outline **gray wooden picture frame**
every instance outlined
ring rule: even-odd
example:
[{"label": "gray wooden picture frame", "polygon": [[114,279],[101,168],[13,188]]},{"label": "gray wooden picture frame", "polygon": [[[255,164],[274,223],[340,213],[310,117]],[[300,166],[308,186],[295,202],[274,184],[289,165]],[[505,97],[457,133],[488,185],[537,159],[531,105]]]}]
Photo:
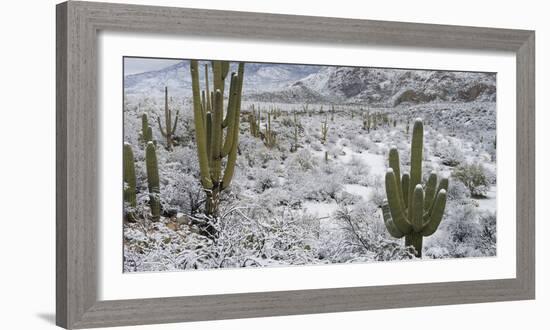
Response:
[{"label": "gray wooden picture frame", "polygon": [[[533,31],[346,19],[176,8],[71,1],[57,5],[57,47],[56,190],[56,242],[56,323],[64,328],[80,328],[285,315],[336,312],[405,307],[534,299],[535,295],[535,35]],[[98,301],[98,197],[101,193],[98,186],[98,147],[93,141],[98,141],[97,33],[104,30],[257,39],[302,43],[330,42],[337,48],[337,44],[410,46],[464,50],[491,50],[515,52],[517,68],[517,150],[516,279],[505,279],[436,283],[232,294],[107,301]]]}]

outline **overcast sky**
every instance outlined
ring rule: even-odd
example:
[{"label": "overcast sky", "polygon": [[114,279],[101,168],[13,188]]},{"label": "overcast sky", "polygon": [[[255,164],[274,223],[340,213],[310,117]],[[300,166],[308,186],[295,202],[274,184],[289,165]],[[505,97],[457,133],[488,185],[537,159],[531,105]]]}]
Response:
[{"label": "overcast sky", "polygon": [[124,75],[128,75],[158,70],[162,69],[175,64],[182,60],[161,59],[147,58],[133,58],[125,57],[124,60]]}]

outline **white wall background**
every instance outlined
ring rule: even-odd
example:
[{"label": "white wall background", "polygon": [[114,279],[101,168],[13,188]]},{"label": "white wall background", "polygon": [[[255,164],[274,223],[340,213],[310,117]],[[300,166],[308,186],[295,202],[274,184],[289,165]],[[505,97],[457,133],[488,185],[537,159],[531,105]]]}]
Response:
[{"label": "white wall background", "polygon": [[[54,329],[55,293],[55,240],[54,236],[55,216],[55,6],[56,1],[27,0],[5,2],[0,13],[0,26],[2,46],[0,54],[0,205],[0,303],[3,311],[0,317],[0,329]],[[528,29],[536,30],[537,36],[537,183],[537,300],[532,301],[434,307],[223,321],[138,327],[145,329],[282,329],[305,328],[330,329],[346,327],[355,328],[380,328],[399,329],[418,326],[427,329],[476,329],[543,328],[548,326],[546,315],[550,307],[550,239],[545,239],[544,232],[550,231],[545,205],[549,194],[543,188],[549,177],[543,167],[549,158],[547,142],[550,138],[550,131],[543,124],[549,122],[550,103],[545,92],[550,91],[550,22],[545,2],[540,0],[500,1],[461,0],[452,2],[408,0],[374,2],[345,0],[327,2],[286,0],[257,1],[235,0],[142,1],[133,0],[116,2],[166,5],[186,7],[387,20]]]}]

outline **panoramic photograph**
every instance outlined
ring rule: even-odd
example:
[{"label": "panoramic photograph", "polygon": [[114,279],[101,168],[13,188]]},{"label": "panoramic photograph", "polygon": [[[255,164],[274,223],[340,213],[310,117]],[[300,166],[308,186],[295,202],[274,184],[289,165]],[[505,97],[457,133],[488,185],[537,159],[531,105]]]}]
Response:
[{"label": "panoramic photograph", "polygon": [[123,271],[128,273],[202,270],[227,268],[292,266],[489,257],[497,256],[496,74],[489,72],[465,72],[432,70],[242,62],[234,61],[124,57],[123,84],[123,195]]}]

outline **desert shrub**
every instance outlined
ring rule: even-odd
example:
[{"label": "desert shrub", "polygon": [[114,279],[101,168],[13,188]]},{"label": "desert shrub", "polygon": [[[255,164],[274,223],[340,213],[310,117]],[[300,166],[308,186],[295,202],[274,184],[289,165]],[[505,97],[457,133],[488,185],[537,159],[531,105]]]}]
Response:
[{"label": "desert shrub", "polygon": [[415,257],[410,249],[405,247],[398,241],[387,237],[383,223],[380,219],[379,209],[368,203],[365,207],[353,208],[342,206],[335,212],[334,217],[342,231],[337,244],[338,250],[328,252],[333,262],[381,261],[411,259]]},{"label": "desert shrub", "polygon": [[304,172],[311,170],[317,166],[317,161],[309,150],[305,149],[301,149],[289,158],[289,164],[292,170],[298,170]]},{"label": "desert shrub", "polygon": [[494,214],[486,213],[480,213],[477,208],[470,205],[463,205],[452,203],[449,206],[452,211],[448,211],[440,228],[435,234],[427,238],[425,246],[425,256],[435,258],[452,258],[471,257],[492,256],[496,255],[496,218]]},{"label": "desert shrub", "polygon": [[457,167],[453,173],[453,177],[457,180],[461,181],[468,189],[470,193],[471,197],[485,197],[489,189],[489,184],[484,167],[479,163],[471,163],[473,164],[468,164]]},{"label": "desert shrub", "polygon": [[371,202],[378,207],[381,207],[386,199],[386,195],[384,182],[381,176],[375,176],[373,180],[372,181],[372,185],[373,191],[371,197]]},{"label": "desert shrub", "polygon": [[363,137],[359,135],[357,135],[353,137],[352,142],[352,150],[356,152],[361,153],[366,150],[368,149],[368,140]]},{"label": "desert shrub", "polygon": [[350,140],[345,138],[344,138],[340,140],[341,145],[345,147],[350,146]]},{"label": "desert shrub", "polygon": [[309,145],[311,145],[311,149],[315,151],[322,151],[324,147],[323,146],[320,142],[316,141],[314,141]]},{"label": "desert shrub", "polygon": [[447,192],[447,198],[450,200],[459,200],[470,197],[470,192],[468,188],[461,181],[457,180],[449,180],[449,188]]},{"label": "desert shrub", "polygon": [[345,191],[341,191],[340,193],[336,195],[336,202],[341,205],[347,206],[356,204],[362,201],[363,199],[362,197],[354,194],[349,193]]},{"label": "desert shrub", "polygon": [[176,212],[181,212],[189,214],[192,214],[198,211],[204,197],[203,192],[198,180],[191,175],[174,171],[166,171],[162,177],[163,186],[161,187],[160,196],[161,205],[165,211]]},{"label": "desert shrub", "polygon": [[278,178],[273,171],[265,170],[259,170],[261,171],[257,171],[255,181],[255,191],[261,193],[268,189],[275,188],[278,184]]},{"label": "desert shrub", "polygon": [[316,177],[310,177],[302,186],[303,191],[303,195],[306,199],[318,201],[323,201],[332,200],[336,199],[337,194],[342,191],[343,187],[340,180],[335,178],[335,176],[324,176],[320,177],[314,176]]},{"label": "desert shrub", "polygon": [[370,171],[370,166],[363,161],[363,160],[356,156],[352,156],[349,162],[345,166],[343,170],[343,182],[349,184],[358,184],[366,186],[368,184]]},{"label": "desert shrub", "polygon": [[497,241],[496,232],[496,213],[488,213],[480,216],[479,223],[481,227],[481,235],[478,247],[483,253],[485,255],[492,256],[496,255],[496,239]]},{"label": "desert shrub", "polygon": [[436,147],[432,151],[434,156],[441,158],[441,163],[444,165],[453,167],[457,166],[465,161],[465,157],[461,148],[457,143],[452,142],[448,142],[444,140],[436,144]]}]

